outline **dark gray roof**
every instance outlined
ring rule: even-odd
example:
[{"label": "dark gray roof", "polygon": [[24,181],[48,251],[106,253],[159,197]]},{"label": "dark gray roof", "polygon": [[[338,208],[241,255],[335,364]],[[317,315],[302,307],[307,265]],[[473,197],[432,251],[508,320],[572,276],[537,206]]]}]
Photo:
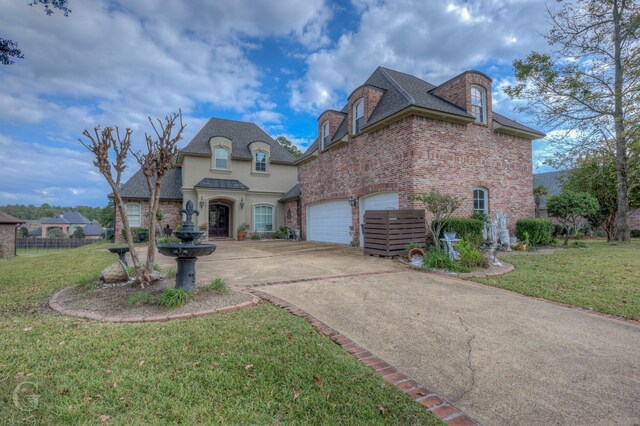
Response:
[{"label": "dark gray roof", "polygon": [[316,139],[305,151],[302,156],[301,156],[296,160],[299,161],[306,159],[306,158],[311,156],[317,149],[318,145],[318,139]]},{"label": "dark gray roof", "polygon": [[[533,176],[533,186],[544,185],[549,191],[551,195],[555,195],[559,194],[562,190],[562,179],[567,173],[567,171],[553,171],[555,172],[550,172],[535,174]],[[542,209],[546,209],[546,197],[543,196],[541,199],[540,208]]]},{"label": "dark gray roof", "polygon": [[24,223],[27,221],[20,219],[19,219],[11,215],[1,212],[0,213],[0,223],[3,224],[19,224]]},{"label": "dark gray roof", "polygon": [[[163,178],[162,183],[160,198],[167,200],[182,200],[183,196],[181,191],[182,183],[182,177],[181,168],[177,167],[169,171]],[[145,177],[140,169],[125,183],[121,187],[121,194],[123,198],[132,199],[149,198],[149,193]]]},{"label": "dark gray roof", "polygon": [[527,132],[536,134],[541,137],[545,137],[545,134],[515,121],[504,116],[496,112],[492,112],[493,117],[493,121],[503,126],[513,128]]},{"label": "dark gray roof", "polygon": [[38,229],[31,230],[28,232],[28,236],[33,237],[41,237],[42,235],[42,228],[36,228]]},{"label": "dark gray roof", "polygon": [[279,201],[284,202],[299,199],[301,195],[301,191],[300,186],[301,185],[297,184],[280,197]]},{"label": "dark gray roof", "polygon": [[194,187],[205,188],[227,189],[232,190],[248,190],[249,188],[238,180],[230,179],[223,179],[205,178],[198,182]]},{"label": "dark gray roof", "polygon": [[97,225],[93,224],[88,224],[90,225],[86,225],[83,229],[85,237],[86,236],[100,236],[104,232],[103,228]]},{"label": "dark gray roof", "polygon": [[346,115],[338,127],[329,145],[330,145],[341,140],[342,138],[348,134],[348,121]]},{"label": "dark gray roof", "polygon": [[80,213],[76,211],[63,211],[60,215],[53,217],[46,218],[40,223],[45,224],[91,224],[92,222]]},{"label": "dark gray roof", "polygon": [[254,123],[215,118],[211,118],[196,135],[187,146],[180,151],[181,154],[211,155],[211,151],[209,141],[211,137],[220,136],[228,138],[232,141],[232,159],[244,159],[251,160],[252,158],[249,146],[252,142],[258,141],[266,143],[270,145],[270,161],[278,163],[292,164],[296,159],[287,150],[274,140]]}]

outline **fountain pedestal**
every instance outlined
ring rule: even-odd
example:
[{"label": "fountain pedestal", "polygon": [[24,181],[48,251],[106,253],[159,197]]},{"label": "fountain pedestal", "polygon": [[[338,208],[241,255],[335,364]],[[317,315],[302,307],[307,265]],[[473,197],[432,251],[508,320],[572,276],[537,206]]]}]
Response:
[{"label": "fountain pedestal", "polygon": [[186,204],[186,209],[181,209],[180,214],[185,213],[187,219],[183,223],[183,230],[173,232],[181,241],[181,243],[164,244],[158,245],[158,249],[161,254],[169,256],[176,257],[177,266],[176,283],[175,287],[186,291],[191,292],[196,290],[196,271],[195,266],[198,257],[212,254],[216,248],[215,244],[197,244],[192,242],[201,237],[205,232],[194,230],[194,225],[191,219],[193,214],[199,215],[197,211],[193,209],[193,204],[190,199]]}]

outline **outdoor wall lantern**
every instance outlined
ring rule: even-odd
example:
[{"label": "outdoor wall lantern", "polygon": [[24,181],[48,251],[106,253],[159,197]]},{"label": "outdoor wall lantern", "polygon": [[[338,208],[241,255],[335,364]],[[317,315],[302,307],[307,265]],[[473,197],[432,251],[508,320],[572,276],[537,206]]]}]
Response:
[{"label": "outdoor wall lantern", "polygon": [[244,200],[242,197],[240,203],[240,208],[243,209],[244,207]]},{"label": "outdoor wall lantern", "polygon": [[203,195],[202,197],[201,195],[199,204],[201,209],[205,208],[204,207],[205,201],[204,203]]},{"label": "outdoor wall lantern", "polygon": [[348,200],[350,206],[353,207],[356,205],[356,201],[355,197],[351,196]]}]

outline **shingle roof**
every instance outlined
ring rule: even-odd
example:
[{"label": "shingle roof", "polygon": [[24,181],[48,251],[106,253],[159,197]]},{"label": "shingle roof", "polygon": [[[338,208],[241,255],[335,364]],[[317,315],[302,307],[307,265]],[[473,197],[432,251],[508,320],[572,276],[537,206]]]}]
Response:
[{"label": "shingle roof", "polygon": [[270,161],[278,163],[292,164],[296,159],[287,150],[274,140],[254,123],[215,118],[211,118],[189,143],[189,144],[179,152],[183,154],[211,155],[211,151],[209,141],[211,137],[220,136],[228,138],[232,141],[232,159],[244,159],[251,160],[252,156],[249,147],[249,143],[257,141],[263,142],[270,145]]},{"label": "shingle roof", "polygon": [[89,224],[83,228],[84,234],[86,236],[100,236],[104,232],[103,228],[97,225],[93,224]]},{"label": "shingle roof", "polygon": [[[181,168],[177,167],[169,171],[162,180],[162,184],[160,198],[167,200],[182,200],[183,196],[181,191],[182,183],[182,175]],[[132,199],[147,198],[149,197],[149,193],[145,177],[140,169],[122,186],[120,191],[123,198]]]},{"label": "shingle roof", "polygon": [[238,180],[232,179],[223,179],[205,178],[198,182],[194,187],[205,188],[227,189],[232,190],[248,190],[249,188]]},{"label": "shingle roof", "polygon": [[300,186],[301,185],[297,184],[280,197],[279,201],[284,202],[299,199],[301,195],[301,191]]},{"label": "shingle roof", "polygon": [[513,128],[527,132],[536,134],[543,138],[545,134],[515,121],[504,116],[496,112],[492,112],[493,117],[493,121],[494,121],[503,126]]},{"label": "shingle roof", "polygon": [[64,218],[63,217],[55,216],[57,217],[53,217],[45,218],[42,222],[42,224],[70,224],[70,222]]},{"label": "shingle roof", "polygon": [[0,212],[0,223],[3,224],[19,224],[27,222],[25,220],[19,219],[11,215],[4,213]]},{"label": "shingle roof", "polygon": [[77,211],[66,211],[60,214],[70,223],[73,224],[91,224],[92,222],[80,213]]},{"label": "shingle roof", "polygon": [[[567,171],[553,171],[555,172],[550,172],[535,174],[533,176],[533,186],[544,185],[549,191],[551,195],[555,195],[559,194],[562,190],[562,179],[567,173]],[[541,198],[540,209],[546,209],[546,197],[542,196]]]},{"label": "shingle roof", "polygon": [[318,139],[316,139],[307,149],[303,154],[303,155],[298,158],[297,161],[300,161],[306,159],[306,158],[311,156],[317,149],[318,143]]}]

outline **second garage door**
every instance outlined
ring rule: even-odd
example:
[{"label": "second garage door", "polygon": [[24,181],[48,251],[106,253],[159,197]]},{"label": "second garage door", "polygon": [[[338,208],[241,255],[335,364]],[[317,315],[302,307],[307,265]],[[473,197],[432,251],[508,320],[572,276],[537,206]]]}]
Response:
[{"label": "second garage door", "polygon": [[348,228],[352,225],[351,208],[347,200],[341,200],[339,201],[331,201],[312,205],[307,207],[307,240],[314,241],[347,244],[351,243],[351,239]]}]

